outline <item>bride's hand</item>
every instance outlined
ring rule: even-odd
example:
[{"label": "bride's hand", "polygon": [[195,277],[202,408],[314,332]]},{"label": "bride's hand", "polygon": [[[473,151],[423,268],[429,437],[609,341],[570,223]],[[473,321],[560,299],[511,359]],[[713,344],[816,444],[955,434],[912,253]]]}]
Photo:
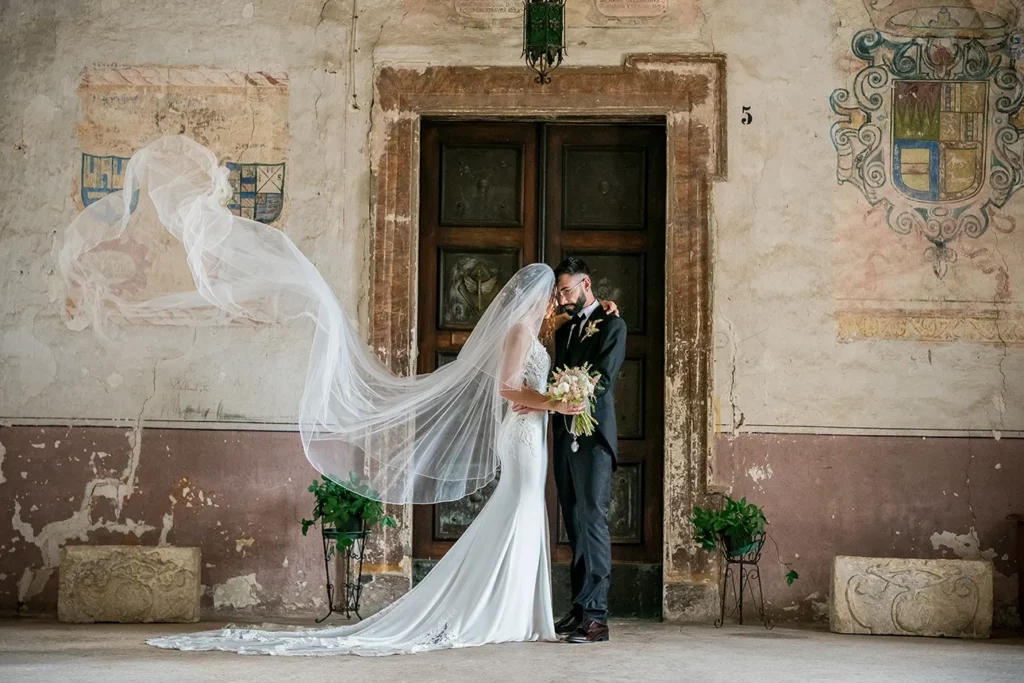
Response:
[{"label": "bride's hand", "polygon": [[585,405],[573,404],[563,401],[556,403],[552,409],[555,412],[569,416],[574,416],[583,413],[585,410]]},{"label": "bride's hand", "polygon": [[600,303],[606,314],[610,315],[614,315],[619,317],[619,310],[616,303],[610,300],[601,300]]}]

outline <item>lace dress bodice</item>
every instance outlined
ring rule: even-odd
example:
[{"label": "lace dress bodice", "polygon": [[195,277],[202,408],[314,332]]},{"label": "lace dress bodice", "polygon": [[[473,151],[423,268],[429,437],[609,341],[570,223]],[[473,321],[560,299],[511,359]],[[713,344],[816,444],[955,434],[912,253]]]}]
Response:
[{"label": "lace dress bodice", "polygon": [[550,366],[550,358],[548,352],[538,339],[534,339],[524,364],[524,384],[539,392],[545,392]]},{"label": "lace dress bodice", "polygon": [[[535,454],[541,447],[546,431],[547,413],[543,411],[533,411],[519,415],[508,406],[499,441],[502,445],[499,449],[499,459],[504,463],[519,458],[522,453]],[[546,348],[535,338],[525,358],[523,369],[523,382],[525,386],[543,393],[547,387],[547,380],[550,367],[550,358]]]}]

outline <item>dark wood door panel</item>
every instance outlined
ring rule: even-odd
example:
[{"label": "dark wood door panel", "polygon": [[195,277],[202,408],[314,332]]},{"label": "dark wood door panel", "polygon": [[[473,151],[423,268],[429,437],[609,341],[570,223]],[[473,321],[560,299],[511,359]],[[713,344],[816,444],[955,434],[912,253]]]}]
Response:
[{"label": "dark wood door panel", "polygon": [[[459,140],[450,140],[440,146],[440,194],[438,224],[443,227],[468,226],[522,227],[525,222],[525,210],[523,174],[527,146],[510,141],[502,143],[494,139],[484,142],[470,143],[469,138],[479,138],[478,131],[464,131]],[[502,131],[494,130],[494,134],[499,136]]]},{"label": "dark wood door panel", "polygon": [[[419,371],[426,372],[454,359],[485,307],[516,269],[541,257],[553,265],[566,255],[578,255],[590,263],[596,295],[616,300],[629,327],[626,359],[618,377],[617,400],[620,466],[613,479],[610,524],[615,562],[660,562],[661,554],[664,341],[664,126],[450,122],[424,122],[422,136],[419,344]],[[435,506],[417,506],[414,514],[414,557],[439,559],[477,515],[497,483],[462,500]],[[570,560],[551,477],[546,488],[554,560]]]},{"label": "dark wood door panel", "polygon": [[436,331],[471,331],[500,290],[523,265],[522,249],[497,246],[489,248],[472,248],[453,246],[438,248],[438,293]]},{"label": "dark wood door panel", "polygon": [[646,183],[647,149],[643,146],[632,146],[622,140],[621,130],[602,128],[594,131],[594,139],[562,147],[561,225],[563,230],[646,230]]},{"label": "dark wood door panel", "polygon": [[[419,336],[418,370],[425,373],[455,359],[477,321],[502,287],[519,268],[534,261],[537,250],[537,138],[535,126],[497,123],[463,124],[424,122],[421,138],[420,257],[418,330]],[[439,559],[473,520],[497,484],[492,484],[462,500],[434,506],[417,506],[414,510],[414,553],[417,558]]]},{"label": "dark wood door panel", "polygon": [[[612,531],[614,561],[658,562],[662,556],[661,539],[663,461],[665,168],[664,128],[656,126],[552,125],[546,131],[545,157],[550,160],[543,192],[547,209],[543,230],[547,259],[552,264],[568,256],[578,256],[589,264],[594,291],[599,298],[616,300],[628,327],[627,354],[616,387],[619,468],[613,479],[609,524]],[[554,555],[561,560],[569,560],[563,531],[553,522],[552,536],[561,539]],[[549,493],[549,505],[554,505],[556,497]]]}]

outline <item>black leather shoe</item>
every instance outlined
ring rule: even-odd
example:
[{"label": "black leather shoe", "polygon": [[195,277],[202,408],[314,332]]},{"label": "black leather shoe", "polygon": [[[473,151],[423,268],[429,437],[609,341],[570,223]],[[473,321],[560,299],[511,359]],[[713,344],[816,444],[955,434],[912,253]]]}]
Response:
[{"label": "black leather shoe", "polygon": [[577,644],[604,642],[609,641],[609,629],[606,624],[602,624],[591,619],[584,619],[576,631],[567,638],[567,642]]},{"label": "black leather shoe", "polygon": [[572,612],[570,612],[555,624],[555,631],[557,635],[568,635],[574,633],[579,627],[583,621],[581,617]]}]

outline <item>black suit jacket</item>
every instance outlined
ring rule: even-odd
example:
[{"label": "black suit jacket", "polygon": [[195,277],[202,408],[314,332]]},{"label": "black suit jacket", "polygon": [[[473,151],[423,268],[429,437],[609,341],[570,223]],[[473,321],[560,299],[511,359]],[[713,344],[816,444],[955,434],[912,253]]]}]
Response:
[{"label": "black suit jacket", "polygon": [[[617,466],[617,432],[614,388],[625,354],[626,324],[620,317],[607,315],[600,305],[590,315],[586,325],[597,322],[597,333],[581,339],[575,332],[573,343],[566,345],[572,324],[566,323],[555,332],[555,368],[574,367],[589,363],[592,370],[602,374],[595,393],[596,399],[594,416],[598,423],[594,434],[612,452],[613,466]],[[566,419],[556,416],[552,421],[557,448],[563,446],[559,442],[567,439]]]}]

